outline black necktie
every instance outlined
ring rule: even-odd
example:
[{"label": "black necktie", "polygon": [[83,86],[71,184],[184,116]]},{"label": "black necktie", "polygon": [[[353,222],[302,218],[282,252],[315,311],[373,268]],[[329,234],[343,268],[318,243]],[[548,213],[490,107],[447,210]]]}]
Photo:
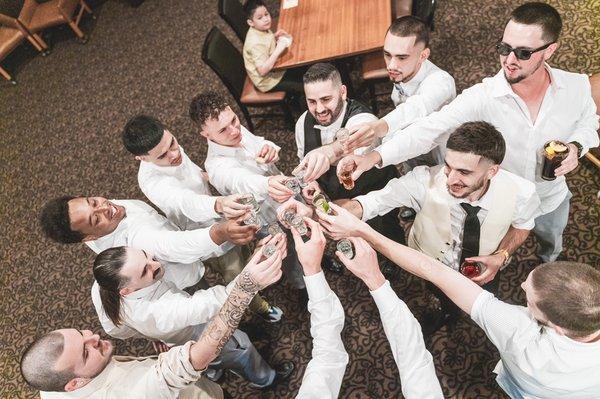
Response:
[{"label": "black necktie", "polygon": [[463,233],[462,248],[460,264],[462,264],[466,258],[477,256],[479,255],[480,225],[480,223],[477,214],[482,207],[474,206],[464,203],[460,203],[461,207],[466,211],[467,215],[464,222]]}]

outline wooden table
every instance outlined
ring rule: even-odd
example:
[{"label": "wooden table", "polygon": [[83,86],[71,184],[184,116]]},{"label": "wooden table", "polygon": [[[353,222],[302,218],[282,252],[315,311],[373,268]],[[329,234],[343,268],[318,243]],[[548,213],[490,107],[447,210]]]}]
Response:
[{"label": "wooden table", "polygon": [[384,36],[391,22],[391,0],[298,0],[298,6],[287,9],[282,9],[286,0],[282,0],[281,5],[278,26],[293,36],[293,43],[279,59],[275,65],[275,69],[284,69],[369,52],[383,47]]}]

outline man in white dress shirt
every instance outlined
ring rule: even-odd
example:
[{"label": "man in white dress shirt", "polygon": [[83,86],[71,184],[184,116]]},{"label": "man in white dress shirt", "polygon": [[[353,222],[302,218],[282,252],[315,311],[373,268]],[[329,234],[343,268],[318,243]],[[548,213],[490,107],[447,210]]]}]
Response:
[{"label": "man in white dress shirt", "polygon": [[196,261],[222,255],[235,244],[244,245],[254,238],[255,226],[243,226],[232,220],[216,223],[209,227],[186,231],[182,231],[150,206],[140,200],[108,200],[102,197],[79,197],[65,196],[47,202],[41,212],[40,221],[42,229],[47,236],[57,242],[65,244],[84,242],[89,248],[98,253],[106,249],[118,246],[129,246],[153,253],[158,259],[175,263],[196,264],[201,268],[199,278],[204,272],[204,266]]},{"label": "man in white dress shirt", "polygon": [[[304,89],[308,110],[301,115],[296,124],[295,131],[298,158],[301,162],[295,170],[305,170],[304,178],[308,183],[316,178],[320,188],[332,200],[353,197],[383,188],[388,181],[400,175],[394,165],[381,169],[373,169],[356,181],[353,188],[348,190],[341,184],[336,174],[336,165],[343,154],[342,144],[336,138],[336,133],[342,128],[350,129],[354,126],[377,119],[366,106],[355,100],[347,98],[347,91],[341,80],[340,72],[330,63],[318,63],[311,66],[304,75]],[[371,226],[396,242],[405,243],[405,234],[398,221],[398,209],[390,209],[387,213],[370,220]],[[341,272],[341,265],[332,260],[330,266],[334,271]],[[363,153],[367,148],[356,149],[357,154]]]},{"label": "man in white dress shirt", "polygon": [[[233,219],[241,216],[251,207],[237,202],[241,195],[223,196],[211,196],[207,174],[190,159],[175,137],[161,122],[150,116],[138,115],[128,121],[122,133],[122,140],[125,147],[140,163],[138,174],[138,182],[141,190],[151,202],[155,205],[174,223],[182,230],[190,230],[207,227],[219,221],[224,216],[228,219]],[[220,273],[226,284],[230,282],[242,271],[243,263],[241,248],[236,246],[221,256],[206,261],[209,266]],[[276,322],[281,320],[282,312],[278,307],[272,306],[259,295],[256,295],[249,308],[268,322]]]},{"label": "man in white dress shirt", "polygon": [[[383,189],[358,197],[343,205],[355,215],[365,221],[376,215],[385,213],[391,208],[406,206],[416,210],[417,214],[409,235],[409,246],[435,258],[454,270],[459,270],[464,261],[479,262],[486,270],[471,279],[490,292],[496,294],[499,280],[496,276],[499,270],[507,265],[510,257],[525,240],[534,226],[534,219],[538,215],[540,202],[533,183],[500,168],[500,164],[505,156],[505,142],[500,132],[486,122],[469,122],[460,126],[449,136],[444,166],[430,167],[420,166],[403,176],[393,180]],[[434,289],[441,302],[441,312],[426,315],[423,321],[424,332],[428,335],[440,328],[445,322],[455,320],[461,311],[442,293]],[[329,229],[335,239],[356,235],[356,231],[350,231],[334,224]]]},{"label": "man in white dress shirt", "polygon": [[594,399],[600,397],[600,305],[600,271],[588,265],[574,262],[552,262],[540,265],[530,273],[521,286],[525,292],[527,307],[512,305],[500,300],[460,273],[423,253],[396,243],[378,233],[343,208],[334,206],[337,212],[338,224],[348,226],[354,224],[357,236],[363,238],[375,249],[407,271],[436,285],[480,326],[500,353],[500,360],[493,372],[497,373],[496,381],[512,399]]},{"label": "man in white dress shirt", "polygon": [[[383,137],[391,133],[399,134],[398,130],[403,129],[419,118],[424,117],[440,109],[456,97],[455,81],[451,75],[438,67],[429,60],[430,53],[429,42],[429,29],[425,23],[416,17],[412,16],[403,16],[393,21],[386,34],[384,42],[383,53],[389,78],[393,85],[391,97],[395,108],[381,119],[354,127],[350,131],[358,136],[370,133],[376,137]],[[433,149],[431,153],[418,158],[408,160],[404,163],[406,172],[416,166],[425,164],[431,166],[443,162],[443,156],[440,149]],[[384,140],[389,140],[389,135]]]},{"label": "man in white dress shirt", "polygon": [[[208,149],[205,165],[211,184],[223,195],[251,193],[260,205],[259,216],[265,223],[277,222],[276,211],[279,202],[284,202],[295,194],[285,184],[290,178],[283,175],[275,165],[280,147],[265,139],[254,135],[241,125],[240,120],[220,94],[210,91],[198,95],[191,101],[189,114],[200,130],[200,134],[207,139]],[[295,255],[289,255],[284,262],[284,273],[291,286],[304,290],[301,267]],[[289,249],[292,254],[294,250],[290,245]]]},{"label": "man in white dress shirt", "polygon": [[277,281],[281,276],[282,251],[277,251],[269,258],[262,260],[262,253],[258,251],[235,282],[233,287],[220,311],[212,320],[197,342],[190,341],[156,357],[138,358],[113,356],[113,346],[110,341],[105,340],[88,330],[66,329],[56,330],[41,337],[26,349],[21,360],[21,370],[24,380],[33,387],[40,390],[43,399],[66,398],[187,398],[191,399],[210,398],[223,398],[223,392],[219,386],[201,377],[207,367],[218,355],[237,327],[252,297],[260,290]]},{"label": "man in white dress shirt", "polygon": [[[535,183],[541,202],[541,215],[536,219],[534,231],[540,245],[538,254],[543,261],[554,261],[562,250],[562,234],[568,219],[570,194],[564,176],[577,167],[578,161],[590,148],[598,145],[598,118],[592,97],[588,76],[551,68],[546,62],[555,53],[562,24],[560,16],[552,6],[541,3],[526,3],[513,11],[505,28],[502,40],[497,46],[502,68],[496,75],[466,90],[452,102],[437,112],[412,124],[366,156],[350,155],[339,162],[338,168],[356,167],[353,178],[376,165],[380,167],[399,163],[426,152],[445,141],[448,133],[464,122],[482,120],[492,123],[504,136],[507,146],[506,156],[502,165],[504,169]],[[542,151],[545,143],[551,140],[559,140],[568,144],[569,154],[555,173],[557,179],[549,181],[541,179]],[[358,136],[354,146],[365,146]]]}]

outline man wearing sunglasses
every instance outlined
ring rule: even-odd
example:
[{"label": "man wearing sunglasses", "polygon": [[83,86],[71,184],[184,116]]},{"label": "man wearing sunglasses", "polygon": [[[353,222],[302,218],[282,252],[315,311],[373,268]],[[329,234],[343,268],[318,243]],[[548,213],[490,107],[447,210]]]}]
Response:
[{"label": "man wearing sunglasses", "polygon": [[[568,72],[550,67],[547,63],[558,47],[557,41],[562,27],[561,17],[553,7],[543,3],[533,2],[521,5],[512,12],[501,39],[496,47],[502,68],[497,74],[466,90],[451,103],[440,110],[396,133],[386,142],[365,156],[349,155],[338,163],[338,171],[354,166],[353,180],[374,166],[382,167],[399,163],[424,153],[445,142],[449,133],[465,122],[483,120],[495,126],[504,136],[507,147],[506,156],[501,166],[506,170],[534,182],[541,201],[540,216],[536,218],[533,231],[540,244],[539,257],[546,262],[555,260],[562,250],[562,234],[568,219],[570,193],[563,176],[578,167],[578,159],[590,148],[598,146],[598,118],[587,75]],[[556,170],[554,180],[546,181],[541,178],[542,152],[545,142],[556,140],[568,143],[569,153]],[[366,143],[356,143],[362,147]]]}]

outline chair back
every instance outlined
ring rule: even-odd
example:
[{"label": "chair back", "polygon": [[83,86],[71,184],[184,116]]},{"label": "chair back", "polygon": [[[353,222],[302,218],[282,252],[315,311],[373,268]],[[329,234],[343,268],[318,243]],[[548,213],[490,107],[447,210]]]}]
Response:
[{"label": "chair back", "polygon": [[240,53],[218,28],[213,27],[208,34],[205,39],[202,51],[202,59],[219,77],[237,101],[240,99],[243,90],[246,73],[242,55]]},{"label": "chair back", "polygon": [[247,17],[240,0],[219,0],[218,5],[218,13],[221,18],[225,20],[242,42],[244,42],[247,33],[249,29],[249,25],[247,23]]}]

